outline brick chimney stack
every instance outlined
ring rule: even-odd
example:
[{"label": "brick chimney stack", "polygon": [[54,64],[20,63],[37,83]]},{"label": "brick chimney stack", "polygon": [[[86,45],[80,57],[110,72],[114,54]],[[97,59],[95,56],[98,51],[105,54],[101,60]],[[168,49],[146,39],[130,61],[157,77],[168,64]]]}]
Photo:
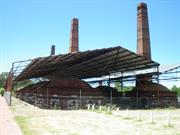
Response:
[{"label": "brick chimney stack", "polygon": [[[141,4],[138,4],[137,11],[137,54],[138,54],[145,57],[146,58],[150,60],[151,60],[151,56],[150,39],[149,28],[148,17],[147,4],[143,3],[139,3]],[[152,81],[152,76],[150,75],[138,75],[136,78],[136,86],[140,88],[140,90],[144,90],[144,85],[148,82]]]},{"label": "brick chimney stack", "polygon": [[145,57],[150,60],[151,60],[151,55],[150,40],[149,25],[148,21],[148,17],[147,4],[143,3],[139,3],[141,4],[138,4],[137,11],[137,54],[138,54]]},{"label": "brick chimney stack", "polygon": [[50,56],[55,55],[55,45],[52,45],[51,48],[51,49],[50,55],[52,55]]},{"label": "brick chimney stack", "polygon": [[75,52],[79,51],[79,47],[78,43],[79,45],[78,41],[79,43],[78,29],[78,19],[74,18],[73,17],[71,24],[71,28],[70,39],[70,43],[69,52],[72,53],[70,52]]}]

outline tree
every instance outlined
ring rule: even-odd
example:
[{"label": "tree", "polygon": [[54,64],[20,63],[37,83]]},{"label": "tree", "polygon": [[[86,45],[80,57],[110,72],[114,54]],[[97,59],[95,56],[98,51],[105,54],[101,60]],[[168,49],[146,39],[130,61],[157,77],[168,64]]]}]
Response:
[{"label": "tree", "polygon": [[3,96],[5,90],[3,89],[5,88],[0,88],[0,96]]},{"label": "tree", "polygon": [[121,86],[120,82],[116,81],[115,84],[115,88],[116,88],[118,92],[127,92],[132,90],[133,88],[133,86],[123,86],[123,89],[121,91]]},{"label": "tree", "polygon": [[120,82],[117,82],[116,80],[115,84],[115,88],[116,88],[118,92],[121,92],[121,87]]},{"label": "tree", "polygon": [[0,74],[0,88],[4,88],[3,87],[6,81],[8,76],[8,72],[4,72]]},{"label": "tree", "polygon": [[172,85],[174,86],[170,89],[173,91],[177,92],[177,93],[180,97],[180,87],[175,86],[177,85]]},{"label": "tree", "polygon": [[[4,91],[4,86],[8,77],[9,73],[8,72],[4,72],[0,74],[0,91]],[[27,80],[22,81],[15,84],[14,85],[15,90],[22,88],[28,85],[33,83],[33,81],[27,79]]]}]

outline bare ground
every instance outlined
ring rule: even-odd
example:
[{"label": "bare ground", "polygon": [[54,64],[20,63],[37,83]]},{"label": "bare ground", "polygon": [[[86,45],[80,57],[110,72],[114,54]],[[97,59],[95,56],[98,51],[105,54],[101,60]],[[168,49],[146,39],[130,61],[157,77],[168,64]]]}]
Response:
[{"label": "bare ground", "polygon": [[[13,98],[13,104],[12,109],[16,118],[18,122],[24,130],[29,129],[23,133],[29,135],[180,135],[180,109],[174,109],[140,110],[140,116],[141,120],[139,122],[137,119],[137,114],[138,110],[130,110],[127,117],[127,112],[124,110],[120,110],[118,116],[114,114],[117,112],[113,112],[113,115],[108,115],[102,112],[102,113],[95,112],[84,110],[71,111],[55,110],[43,110],[27,104],[23,102]],[[170,125],[166,127],[166,116],[169,111],[170,113]],[[153,113],[153,123],[150,122],[150,114],[151,110]],[[18,121],[18,119],[23,120],[23,124],[27,126],[23,127],[21,121]]]}]

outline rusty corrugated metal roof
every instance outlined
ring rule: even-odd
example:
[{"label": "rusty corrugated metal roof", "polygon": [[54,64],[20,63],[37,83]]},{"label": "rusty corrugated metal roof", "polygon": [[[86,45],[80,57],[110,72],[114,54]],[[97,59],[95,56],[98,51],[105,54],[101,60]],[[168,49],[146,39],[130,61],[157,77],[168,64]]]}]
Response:
[{"label": "rusty corrugated metal roof", "polygon": [[20,81],[26,79],[38,77],[43,77],[52,80],[56,79],[72,77],[82,79],[94,77],[99,77],[103,75],[108,75],[111,73],[120,72],[124,72],[151,68],[159,65],[158,63],[147,59],[146,58],[119,46],[117,47],[107,48],[81,52],[68,53],[63,55],[58,55],[45,57],[41,57],[33,59],[31,63],[16,77],[15,81]]}]

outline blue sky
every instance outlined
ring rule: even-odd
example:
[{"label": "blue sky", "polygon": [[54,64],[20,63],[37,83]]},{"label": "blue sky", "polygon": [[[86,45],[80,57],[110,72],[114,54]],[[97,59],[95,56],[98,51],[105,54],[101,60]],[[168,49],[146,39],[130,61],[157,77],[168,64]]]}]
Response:
[{"label": "blue sky", "polygon": [[[75,17],[79,19],[79,41],[80,51],[117,46],[121,46],[130,50],[136,52],[137,34],[137,19],[136,21],[137,13],[137,4],[141,1],[137,0],[82,0],[9,0],[0,0],[0,72],[9,71],[11,67],[11,63],[15,61],[24,60],[42,56],[47,56],[50,52],[50,46],[55,43],[56,47],[56,54],[68,52],[70,32],[70,23],[72,18]],[[180,2],[177,0],[147,0],[145,1],[148,5],[149,21],[150,29],[151,43],[152,59],[163,65],[168,64],[180,63]]]}]

